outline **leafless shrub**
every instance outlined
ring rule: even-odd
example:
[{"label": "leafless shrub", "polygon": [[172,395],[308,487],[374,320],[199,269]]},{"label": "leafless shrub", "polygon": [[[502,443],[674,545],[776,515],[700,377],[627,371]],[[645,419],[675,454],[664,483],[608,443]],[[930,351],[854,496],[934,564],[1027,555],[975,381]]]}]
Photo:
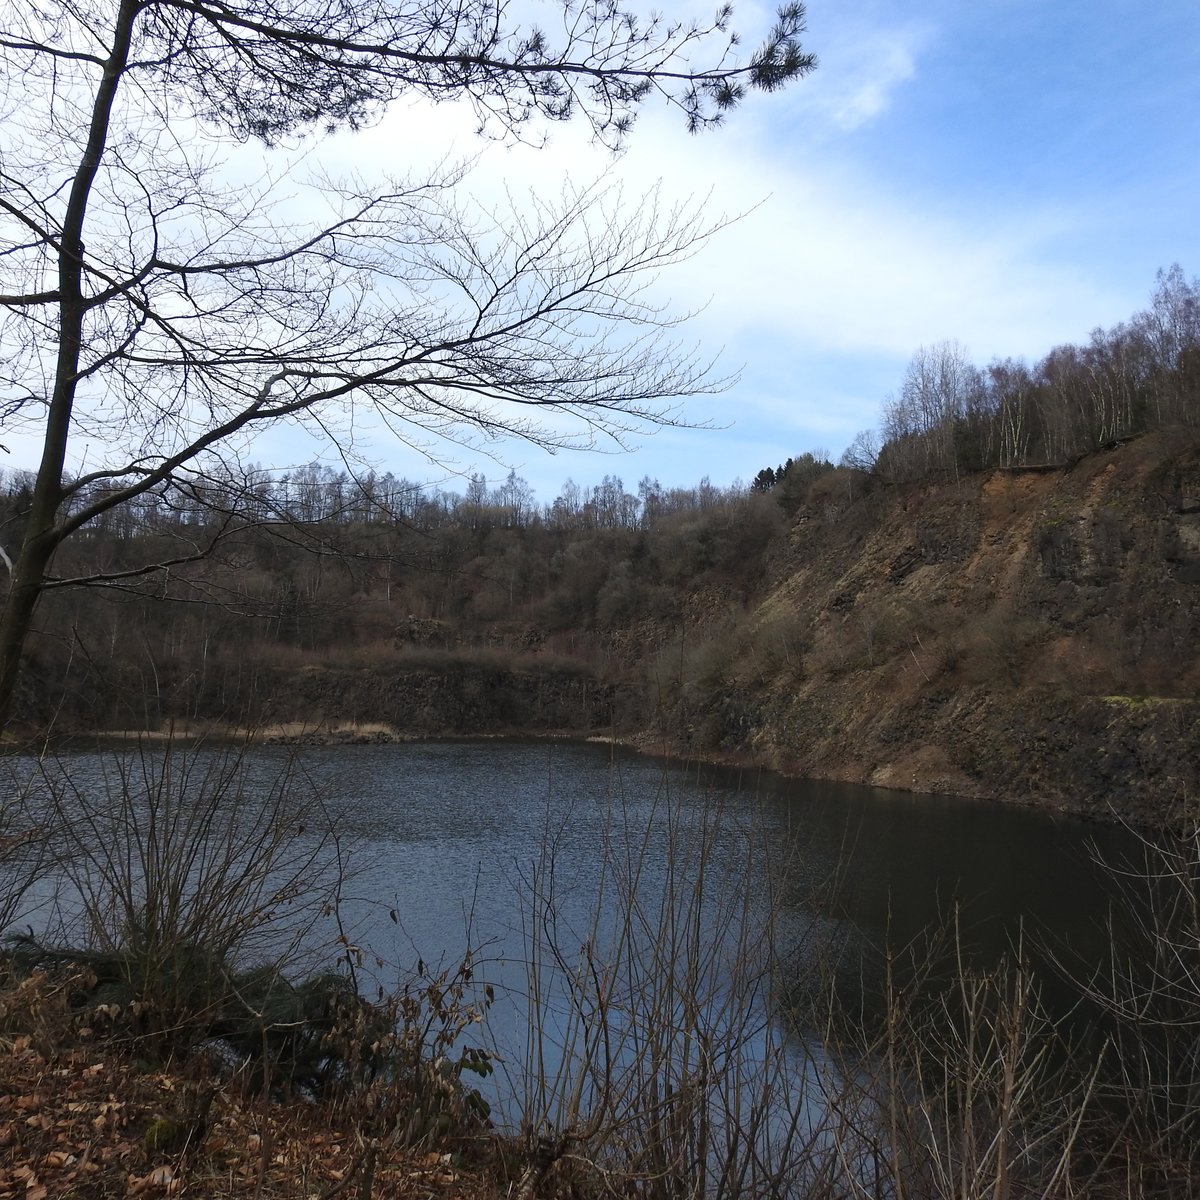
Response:
[{"label": "leafless shrub", "polygon": [[526,927],[528,1020],[523,1061],[511,1082],[520,1111],[524,1163],[516,1193],[526,1200],[553,1186],[568,1185],[584,1193],[619,1187],[648,1197],[781,1195],[808,1171],[815,1130],[803,1065],[780,1024],[772,1020],[784,933],[777,927],[779,877],[762,871],[763,845],[752,822],[714,804],[690,805],[664,792],[648,825],[634,828],[619,801],[612,808],[607,842],[600,848],[594,907],[579,922],[562,907],[551,838],[527,881]]},{"label": "leafless shrub", "polygon": [[1194,1152],[1200,1136],[1200,829],[1193,806],[1185,806],[1173,831],[1142,835],[1140,860],[1105,864],[1117,885],[1109,923],[1111,954],[1105,969],[1086,973],[1061,955],[1060,962],[1099,1012],[1114,1044],[1113,1069],[1102,1082],[1103,1118],[1095,1137],[1096,1155],[1115,1194],[1157,1197],[1193,1195],[1200,1191],[1200,1170]]},{"label": "leafless shrub", "polygon": [[[168,1044],[187,1043],[203,1036],[230,1011],[279,1002],[281,991],[257,985],[277,977],[324,941],[326,950],[338,940],[337,901],[347,862],[330,814],[291,759],[252,765],[240,748],[225,751],[166,742],[82,758],[41,760],[28,784],[32,806],[51,835],[53,858],[39,878],[38,891],[48,910],[17,948],[29,963],[86,963],[99,978],[94,1000],[136,1012],[141,1028]],[[270,964],[252,989],[244,972]],[[331,923],[326,935],[315,932],[323,919]]]},{"label": "leafless shrub", "polygon": [[1022,617],[1003,607],[996,607],[980,615],[961,634],[957,659],[958,668],[966,683],[977,684],[1002,679],[1014,685],[1024,684],[1036,675],[1038,652],[1048,636],[1049,628],[1046,620],[1036,617]]},{"label": "leafless shrub", "polygon": [[811,645],[811,621],[795,608],[786,608],[775,613],[754,628],[748,637],[743,661],[752,681],[764,681],[777,674],[786,674],[794,679],[801,679],[805,672],[805,656]]},{"label": "leafless shrub", "polygon": [[11,761],[0,784],[0,932],[10,927],[16,919],[26,911],[28,900],[50,859],[48,831],[31,801],[28,782],[19,778],[11,769]]},{"label": "leafless shrub", "polygon": [[826,1100],[842,1178],[854,1185],[851,1194],[931,1200],[1009,1200],[1016,1197],[1065,1197],[1089,1194],[1075,1148],[1092,1118],[1101,1060],[1079,1062],[1065,1042],[1062,1026],[1043,1009],[1031,969],[1019,947],[1011,959],[983,972],[965,963],[954,937],[955,960],[949,977],[936,984],[931,970],[938,957],[922,946],[901,985],[892,963],[888,970],[886,1014],[877,1040],[825,1078],[836,1082]]},{"label": "leafless shrub", "polygon": [[[482,1044],[482,1027],[494,996],[491,986],[476,981],[477,953],[469,950],[452,965],[429,969],[422,961],[397,990],[369,1010],[386,1019],[390,1032],[370,1045],[381,1067],[350,1099],[368,1131],[393,1146],[407,1148],[438,1143],[447,1137],[477,1134],[486,1127],[491,1108],[474,1083],[493,1074],[493,1056]],[[365,1043],[359,1033],[347,1039],[350,1052]]]}]

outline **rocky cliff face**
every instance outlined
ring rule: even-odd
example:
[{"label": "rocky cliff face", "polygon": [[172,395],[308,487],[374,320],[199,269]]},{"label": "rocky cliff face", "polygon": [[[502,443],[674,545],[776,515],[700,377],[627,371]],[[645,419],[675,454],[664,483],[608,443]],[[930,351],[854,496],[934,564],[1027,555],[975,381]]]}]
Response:
[{"label": "rocky cliff face", "polygon": [[318,668],[301,672],[277,672],[264,676],[259,685],[265,700],[256,716],[261,729],[278,723],[301,727],[317,740],[339,731],[372,730],[365,737],[565,733],[588,732],[610,726],[615,688],[582,674],[461,665],[452,669],[385,671]]},{"label": "rocky cliff face", "polygon": [[1068,470],[1003,472],[801,510],[767,596],[724,641],[719,669],[681,686],[675,701],[676,733],[789,771],[894,786],[982,795],[1152,821],[1169,819],[1200,796],[1200,457],[1195,440],[1153,435],[1083,460]]}]

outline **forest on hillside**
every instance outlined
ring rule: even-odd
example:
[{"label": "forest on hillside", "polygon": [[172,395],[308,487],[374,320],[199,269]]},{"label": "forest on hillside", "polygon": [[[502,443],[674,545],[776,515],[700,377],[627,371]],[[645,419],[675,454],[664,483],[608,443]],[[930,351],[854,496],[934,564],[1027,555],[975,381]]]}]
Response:
[{"label": "forest on hillside", "polygon": [[[55,580],[40,606],[31,680],[17,715],[34,725],[120,678],[140,709],[147,694],[160,698],[156,714],[230,715],[250,702],[249,664],[271,667],[420,665],[427,670],[490,654],[489,662],[577,672],[608,680],[646,679],[648,644],[677,655],[659,631],[735,619],[765,593],[792,563],[787,534],[794,521],[816,518],[831,528],[860,501],[990,469],[1039,472],[1148,432],[1200,428],[1200,284],[1175,267],[1159,275],[1149,308],[1081,346],[1059,346],[1033,366],[1009,360],[977,369],[952,343],[917,351],[896,394],[883,403],[880,431],[860,434],[835,465],[823,451],[809,451],[762,470],[751,483],[668,488],[646,477],[632,490],[615,474],[590,487],[568,481],[554,500],[542,503],[514,470],[495,485],[475,474],[461,494],[386,474],[358,476],[317,464],[280,473],[257,467],[180,486],[168,485],[104,512],[63,545],[54,561]],[[31,487],[28,473],[8,470],[0,483],[0,545],[18,541]]]}]

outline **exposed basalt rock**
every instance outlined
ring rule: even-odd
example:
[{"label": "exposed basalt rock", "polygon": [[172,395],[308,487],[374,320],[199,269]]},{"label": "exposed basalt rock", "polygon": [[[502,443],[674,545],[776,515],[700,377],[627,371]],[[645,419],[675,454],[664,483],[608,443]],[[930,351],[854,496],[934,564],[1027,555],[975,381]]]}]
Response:
[{"label": "exposed basalt rock", "polygon": [[[854,533],[810,513],[793,526],[789,567],[763,602],[747,613],[727,665],[709,687],[693,689],[675,724],[681,744],[700,730],[714,752],[747,756],[785,770],[891,786],[972,794],[1153,823],[1172,820],[1200,791],[1200,524],[1179,499],[1200,490],[1200,451],[1156,435],[1097,454],[1060,471],[1018,474],[1004,472],[878,495],[844,517]],[[779,654],[779,629],[800,631],[791,641],[802,653]]]},{"label": "exposed basalt rock", "polygon": [[[363,744],[426,736],[480,734],[562,732],[588,733],[611,728],[617,688],[585,675],[455,663],[421,669],[399,670],[312,668],[299,672],[259,670],[249,692],[259,700],[255,706],[240,705],[237,725],[255,730],[286,730],[269,735],[279,740],[320,744]],[[228,718],[214,697],[197,705],[199,719],[218,723]]]}]

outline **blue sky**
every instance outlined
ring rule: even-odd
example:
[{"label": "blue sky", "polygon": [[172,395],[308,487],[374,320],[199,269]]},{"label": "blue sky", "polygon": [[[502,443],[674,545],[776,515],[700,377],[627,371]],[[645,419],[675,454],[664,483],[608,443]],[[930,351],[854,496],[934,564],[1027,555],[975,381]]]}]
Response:
[{"label": "blue sky", "polygon": [[[661,180],[667,196],[707,196],[712,213],[752,210],[694,260],[664,275],[660,287],[682,308],[707,304],[688,330],[706,348],[722,348],[722,366],[742,374],[727,394],[690,403],[683,413],[718,430],[659,430],[628,455],[544,454],[521,445],[500,447],[500,464],[458,455],[458,470],[482,469],[492,478],[514,465],[548,501],[568,475],[585,484],[615,472],[630,486],[647,473],[669,485],[751,478],[759,468],[815,447],[837,456],[858,430],[876,423],[881,402],[900,383],[906,363],[920,345],[957,339],[978,364],[1009,355],[1035,360],[1053,346],[1125,319],[1147,303],[1157,269],[1178,261],[1190,275],[1200,273],[1200,6],[1193,1],[911,0],[903,6],[867,0],[811,0],[807,44],[822,60],[816,73],[780,94],[752,97],[718,130],[688,137],[672,112],[645,111],[616,162],[575,128],[555,127],[546,151],[492,146],[480,166],[478,187],[518,181],[551,188],[559,172],[580,180],[607,170],[635,190]],[[471,120],[444,107],[421,116],[422,149],[470,148]],[[399,137],[411,154],[413,121],[400,111],[341,151],[356,159],[363,144],[386,159]],[[769,22],[769,9],[740,5],[734,23],[754,45]],[[418,468],[384,453],[380,457],[415,476]]]},{"label": "blue sky", "polygon": [[[489,459],[442,447],[430,460],[362,425],[360,451],[378,467],[461,491],[465,474],[480,470],[497,483],[514,466],[548,503],[568,476],[583,485],[617,473],[631,491],[645,474],[669,486],[750,479],[762,467],[819,447],[836,458],[859,429],[876,425],[882,400],[899,386],[906,364],[919,346],[955,339],[979,365],[1009,355],[1035,360],[1052,347],[1126,318],[1147,303],[1157,269],[1179,261],[1190,276],[1200,274],[1200,5],[1194,0],[909,0],[903,5],[867,0],[809,0],[807,47],[821,58],[818,71],[779,94],[751,96],[723,128],[689,137],[678,114],[647,106],[619,157],[593,144],[579,124],[552,127],[545,149],[478,142],[473,114],[453,105],[399,104],[373,129],[319,143],[308,158],[331,169],[416,171],[449,155],[481,154],[469,185],[481,196],[550,192],[605,175],[635,196],[660,183],[667,201],[705,198],[709,214],[746,214],[691,260],[662,275],[656,294],[678,311],[702,308],[682,333],[741,379],[723,395],[689,402],[680,415],[706,428],[659,430],[628,453],[545,452],[519,443],[499,443]],[[274,467],[336,457],[318,442],[296,433],[266,436],[249,448],[249,457]],[[767,5],[735,4],[734,21],[748,48],[758,44],[774,13]],[[9,438],[14,453],[5,466],[34,466],[33,441]],[[685,0],[668,0],[666,12],[682,11]]]}]

